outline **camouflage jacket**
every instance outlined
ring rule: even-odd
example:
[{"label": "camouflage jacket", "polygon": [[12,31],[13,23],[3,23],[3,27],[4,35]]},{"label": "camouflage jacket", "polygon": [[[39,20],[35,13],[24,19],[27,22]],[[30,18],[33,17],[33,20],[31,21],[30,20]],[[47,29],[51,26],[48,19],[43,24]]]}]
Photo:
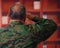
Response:
[{"label": "camouflage jacket", "polygon": [[47,19],[42,19],[44,18],[38,19],[38,17],[34,17],[32,20],[36,22],[35,24],[24,25],[23,23],[15,21],[16,22],[12,22],[9,24],[10,25],[2,29],[0,29],[0,48],[36,48],[37,44],[41,42],[42,41],[44,41],[53,34],[57,27],[57,26],[54,21]]}]

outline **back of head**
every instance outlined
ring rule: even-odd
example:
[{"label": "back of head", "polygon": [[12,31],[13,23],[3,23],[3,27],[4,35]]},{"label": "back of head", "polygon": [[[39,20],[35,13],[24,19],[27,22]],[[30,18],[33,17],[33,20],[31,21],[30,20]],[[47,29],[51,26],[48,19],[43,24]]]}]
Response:
[{"label": "back of head", "polygon": [[26,11],[25,7],[21,4],[19,3],[21,2],[17,2],[11,6],[10,10],[9,15],[11,19],[20,20],[25,20],[26,16]]}]

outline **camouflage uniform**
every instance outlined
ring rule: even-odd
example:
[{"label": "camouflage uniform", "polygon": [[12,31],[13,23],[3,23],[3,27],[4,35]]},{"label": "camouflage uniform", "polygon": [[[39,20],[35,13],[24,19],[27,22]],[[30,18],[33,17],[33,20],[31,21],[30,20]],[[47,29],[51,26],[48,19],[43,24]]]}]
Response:
[{"label": "camouflage uniform", "polygon": [[36,48],[37,44],[41,42],[41,41],[45,41],[49,36],[50,38],[50,35],[52,35],[56,29],[57,27],[55,23],[56,22],[54,22],[51,20],[40,18],[42,19],[38,19],[38,17],[33,17],[35,18],[31,19],[37,23],[35,24],[24,25],[23,23],[15,21],[16,22],[12,22],[8,25],[10,26],[5,27],[4,29],[0,29],[0,48]]}]

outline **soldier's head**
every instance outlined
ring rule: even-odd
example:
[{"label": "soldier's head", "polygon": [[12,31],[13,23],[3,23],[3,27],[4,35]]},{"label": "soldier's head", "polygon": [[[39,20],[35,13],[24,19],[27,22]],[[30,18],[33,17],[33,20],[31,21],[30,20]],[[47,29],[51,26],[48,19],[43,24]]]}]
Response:
[{"label": "soldier's head", "polygon": [[26,15],[26,11],[25,7],[21,4],[19,3],[21,2],[17,2],[11,6],[10,9],[9,15],[11,19],[16,20],[21,20],[25,21]]}]

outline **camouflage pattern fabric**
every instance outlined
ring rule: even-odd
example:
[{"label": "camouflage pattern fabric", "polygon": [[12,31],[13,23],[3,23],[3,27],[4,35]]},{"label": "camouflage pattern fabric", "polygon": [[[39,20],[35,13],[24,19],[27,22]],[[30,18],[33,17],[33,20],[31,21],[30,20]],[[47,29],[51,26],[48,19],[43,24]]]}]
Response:
[{"label": "camouflage pattern fabric", "polygon": [[57,27],[57,26],[54,21],[46,19],[41,19],[43,18],[39,19],[38,17],[34,17],[32,20],[36,22],[36,24],[33,24],[25,25],[20,22],[14,21],[16,22],[12,22],[9,24],[10,25],[2,29],[0,29],[0,48],[36,48],[37,44],[41,42],[42,41],[44,41],[48,38],[53,34]]}]

